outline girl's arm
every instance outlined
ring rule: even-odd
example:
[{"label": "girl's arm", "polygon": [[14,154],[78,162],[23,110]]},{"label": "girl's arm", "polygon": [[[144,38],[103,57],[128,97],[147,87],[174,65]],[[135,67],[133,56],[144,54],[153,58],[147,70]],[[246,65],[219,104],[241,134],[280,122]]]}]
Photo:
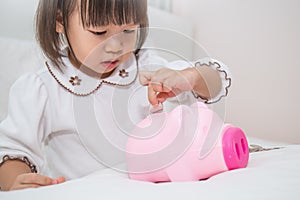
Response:
[{"label": "girl's arm", "polygon": [[219,94],[222,89],[222,80],[218,71],[211,67],[207,66],[202,66],[200,67],[194,67],[188,68],[181,70],[176,70],[165,68],[155,71],[148,71],[140,72],[140,80],[141,84],[148,87],[148,96],[149,102],[153,105],[157,105],[160,103],[162,103],[169,98],[171,98],[183,92],[190,91],[194,91],[195,94],[203,99],[207,100],[215,98]]},{"label": "girl's arm", "polygon": [[191,99],[186,102],[194,101],[190,97],[194,97],[209,104],[217,102],[227,96],[229,87],[231,86],[231,74],[226,65],[219,61],[208,57],[203,58],[193,62],[181,60],[169,62],[161,57],[146,51],[142,51],[139,58],[141,68],[139,77],[140,79],[140,83],[144,86],[148,86],[148,98],[150,103],[154,106],[164,102],[166,99],[171,98],[185,92],[192,91],[193,95],[183,95]]},{"label": "girl's arm", "polygon": [[37,187],[59,183],[64,180],[64,178],[54,179],[35,173],[35,172],[40,170],[44,164],[44,153],[42,149],[43,142],[46,138],[46,134],[51,132],[50,127],[51,120],[47,114],[49,109],[48,102],[48,95],[46,87],[40,77],[35,73],[29,73],[20,77],[12,86],[10,90],[7,116],[0,124],[0,187],[4,190],[12,190]]}]

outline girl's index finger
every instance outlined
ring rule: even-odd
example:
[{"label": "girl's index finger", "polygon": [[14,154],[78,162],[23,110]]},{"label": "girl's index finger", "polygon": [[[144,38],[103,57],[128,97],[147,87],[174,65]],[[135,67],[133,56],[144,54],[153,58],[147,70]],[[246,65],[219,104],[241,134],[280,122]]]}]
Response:
[{"label": "girl's index finger", "polygon": [[54,180],[57,180],[57,184],[58,184],[62,183],[66,181],[66,178],[64,177],[60,177]]},{"label": "girl's index finger", "polygon": [[156,106],[160,103],[159,102],[157,98],[157,90],[156,92],[150,83],[148,86],[148,99],[151,104],[155,106]]}]

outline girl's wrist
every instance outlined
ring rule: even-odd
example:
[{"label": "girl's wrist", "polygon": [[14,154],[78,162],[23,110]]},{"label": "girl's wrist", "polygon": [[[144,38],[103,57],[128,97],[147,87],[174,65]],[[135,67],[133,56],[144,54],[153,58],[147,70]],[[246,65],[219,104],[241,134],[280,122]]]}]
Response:
[{"label": "girl's wrist", "polygon": [[192,91],[194,95],[203,99],[207,100],[211,98],[210,92],[208,86],[209,88],[209,86],[206,80],[207,76],[203,76],[203,74],[208,75],[200,69],[196,67],[192,67],[184,70],[183,70],[186,77],[189,82],[190,86],[190,91]]},{"label": "girl's wrist", "polygon": [[199,71],[196,67],[190,67],[192,68],[188,68],[183,70],[182,69],[183,75],[186,79],[187,80],[188,80],[190,86],[190,90],[196,91],[200,89],[197,88],[199,88],[199,84],[203,82],[203,79]]}]

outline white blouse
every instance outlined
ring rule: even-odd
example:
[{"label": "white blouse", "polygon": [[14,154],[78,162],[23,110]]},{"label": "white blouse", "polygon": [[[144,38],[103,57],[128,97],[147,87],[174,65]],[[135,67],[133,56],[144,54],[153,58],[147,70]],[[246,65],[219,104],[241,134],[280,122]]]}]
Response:
[{"label": "white blouse", "polygon": [[[35,73],[25,74],[16,81],[11,88],[9,98],[8,115],[0,124],[0,159],[6,155],[18,157],[27,157],[29,161],[35,165],[38,172],[53,177],[64,176],[68,179],[77,178],[106,167],[114,167],[119,170],[126,170],[124,164],[126,145],[126,140],[133,126],[150,114],[151,106],[147,98],[147,88],[140,85],[138,78],[138,71],[147,70],[153,71],[163,67],[179,69],[205,64],[217,69],[222,79],[223,87],[219,94],[209,102],[216,101],[227,94],[231,81],[230,73],[223,63],[209,58],[205,58],[195,62],[178,61],[168,62],[161,57],[152,55],[146,51],[141,51],[137,62],[133,54],[128,61],[117,68],[111,76],[105,79],[98,79],[90,77],[82,73],[73,66],[67,58],[64,59],[65,66],[63,72],[59,71],[49,63],[49,69],[45,68]],[[163,103],[164,111],[169,111],[177,105],[182,104],[189,104],[202,99],[196,99],[192,92],[186,92]],[[71,93],[86,94],[94,92],[87,96],[78,96]]]}]

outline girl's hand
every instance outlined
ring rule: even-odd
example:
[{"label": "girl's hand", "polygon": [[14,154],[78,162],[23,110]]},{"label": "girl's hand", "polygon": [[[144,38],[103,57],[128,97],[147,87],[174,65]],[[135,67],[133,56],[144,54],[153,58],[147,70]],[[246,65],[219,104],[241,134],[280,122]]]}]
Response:
[{"label": "girl's hand", "polygon": [[144,86],[148,86],[148,98],[150,103],[155,106],[163,102],[168,98],[174,97],[183,92],[193,90],[198,78],[199,78],[199,74],[195,68],[190,68],[182,70],[175,70],[164,68],[157,71],[144,71],[139,73],[140,83]]},{"label": "girl's hand", "polygon": [[25,173],[27,174],[22,174],[16,177],[16,178],[12,186],[9,190],[17,190],[29,188],[38,188],[38,187],[51,185],[58,184],[62,183],[66,181],[64,177],[60,177],[56,179],[51,178],[49,177],[34,173]]}]

